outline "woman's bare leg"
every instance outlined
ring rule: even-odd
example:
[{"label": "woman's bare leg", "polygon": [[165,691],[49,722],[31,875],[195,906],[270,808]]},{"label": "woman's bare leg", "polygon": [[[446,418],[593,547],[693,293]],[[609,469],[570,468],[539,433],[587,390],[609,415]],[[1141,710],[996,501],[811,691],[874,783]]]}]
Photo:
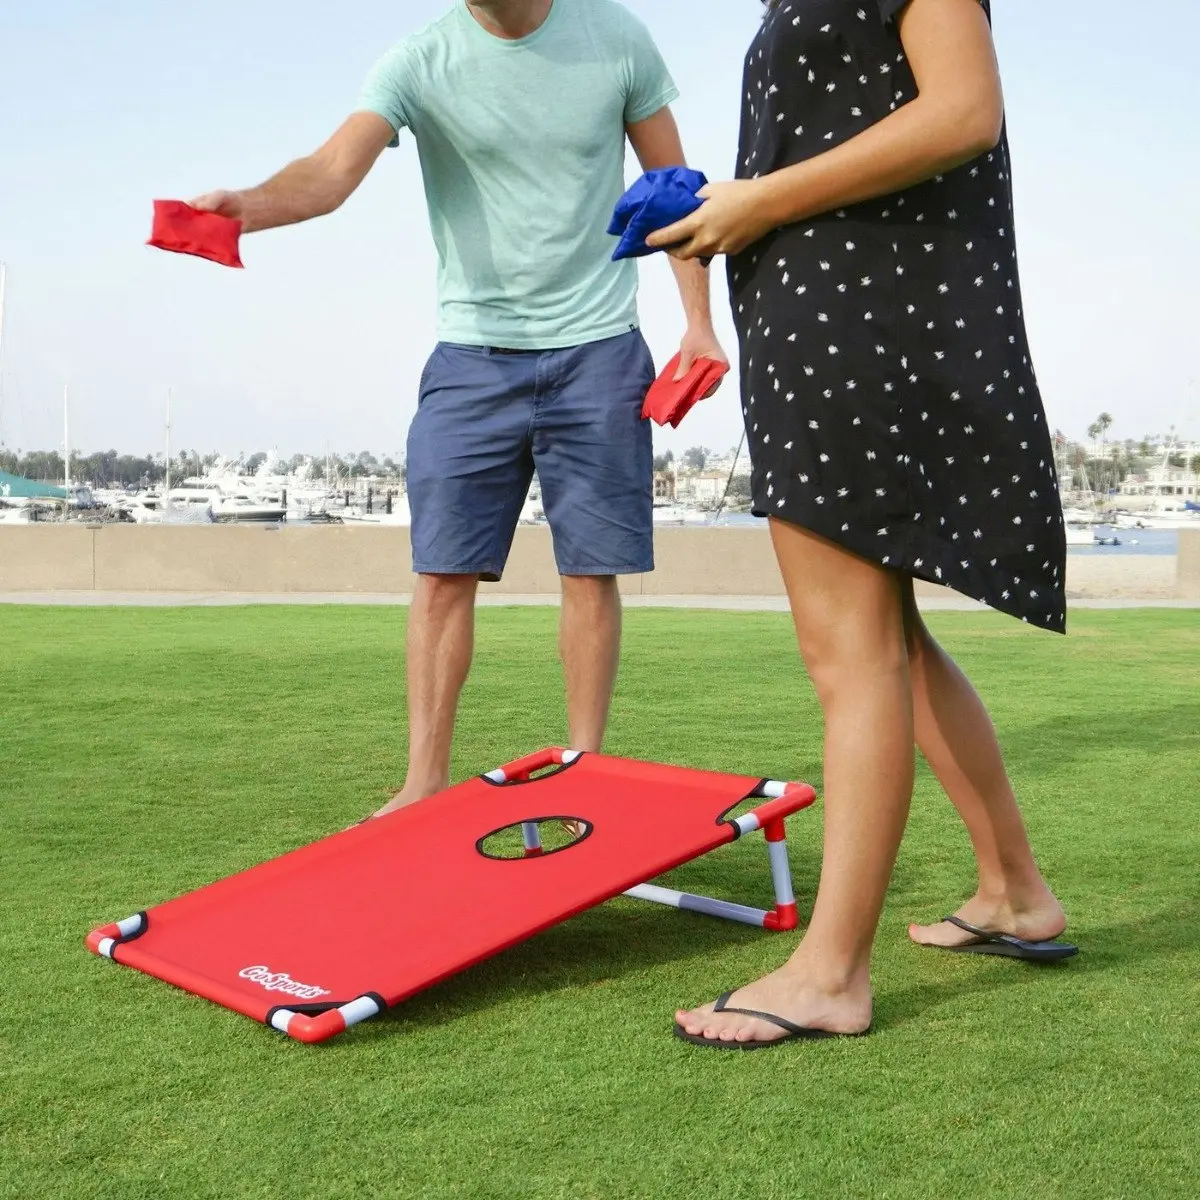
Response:
[{"label": "woman's bare leg", "polygon": [[[824,851],[820,882],[812,919],[799,948],[784,967],[733,996],[730,1005],[775,1013],[802,1026],[849,1034],[867,1029],[871,1020],[870,960],[874,937],[909,809],[914,767],[912,695],[905,643],[902,578],[794,525],[773,520],[772,534],[797,628],[801,651],[825,714]],[[711,1005],[676,1017],[688,1032],[730,1041],[773,1041],[785,1035],[780,1028],[745,1016],[713,1013]]]},{"label": "woman's bare leg", "polygon": [[[910,579],[904,583],[904,612],[917,744],[967,827],[978,864],[978,891],[956,914],[975,926],[1034,940],[1052,939],[1064,931],[1066,920],[1063,910],[1038,870],[1017,802],[1006,772],[992,721],[970,682],[928,631],[917,609]],[[953,945],[971,941],[971,936],[950,923],[940,922],[927,926],[910,925],[909,935],[920,944]]]}]

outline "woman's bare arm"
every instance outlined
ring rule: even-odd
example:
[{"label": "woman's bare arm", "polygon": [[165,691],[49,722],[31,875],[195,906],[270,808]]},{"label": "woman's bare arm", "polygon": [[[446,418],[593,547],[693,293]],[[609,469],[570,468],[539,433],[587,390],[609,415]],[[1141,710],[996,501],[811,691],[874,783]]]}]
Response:
[{"label": "woman's bare arm", "polygon": [[775,225],[789,224],[825,212],[899,191],[950,170],[995,147],[1003,125],[1003,98],[990,27],[978,0],[912,0],[900,17],[900,36],[918,87],[918,97],[854,138],[827,153],[769,176],[764,195]]},{"label": "woman's bare arm", "polygon": [[757,179],[714,184],[702,194],[709,202],[690,217],[647,239],[655,247],[683,243],[671,252],[685,258],[737,253],[773,229],[907,188],[959,166],[996,145],[1003,125],[1003,98],[989,22],[978,0],[911,0],[899,18],[901,39],[918,87],[918,96],[854,138],[823,154]]}]

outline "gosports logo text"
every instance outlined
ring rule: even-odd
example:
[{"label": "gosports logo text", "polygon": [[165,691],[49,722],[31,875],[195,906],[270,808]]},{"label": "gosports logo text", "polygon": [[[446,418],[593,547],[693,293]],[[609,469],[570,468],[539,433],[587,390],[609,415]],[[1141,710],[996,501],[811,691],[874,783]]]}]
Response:
[{"label": "gosports logo text", "polygon": [[312,1000],[329,994],[329,990],[293,980],[286,972],[272,973],[269,967],[260,965],[245,968],[239,972],[239,977],[258,984],[269,992],[276,992],[294,996],[301,999]]}]

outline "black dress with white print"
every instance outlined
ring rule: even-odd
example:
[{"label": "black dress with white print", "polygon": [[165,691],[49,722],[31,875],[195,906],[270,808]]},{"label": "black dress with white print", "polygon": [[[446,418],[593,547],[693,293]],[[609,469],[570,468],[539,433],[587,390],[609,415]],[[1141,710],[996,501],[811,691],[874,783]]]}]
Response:
[{"label": "black dress with white print", "polygon": [[[1007,135],[994,150],[945,175],[896,194],[776,230],[728,262],[731,293],[741,352],[743,407],[752,459],[754,511],[800,525],[870,560],[952,588],[1045,629],[1065,631],[1065,533],[1051,441],[1027,343],[1015,249]],[[888,116],[918,92],[894,22],[906,0],[776,0],[746,58],[738,178],[756,178],[827,151]]]}]

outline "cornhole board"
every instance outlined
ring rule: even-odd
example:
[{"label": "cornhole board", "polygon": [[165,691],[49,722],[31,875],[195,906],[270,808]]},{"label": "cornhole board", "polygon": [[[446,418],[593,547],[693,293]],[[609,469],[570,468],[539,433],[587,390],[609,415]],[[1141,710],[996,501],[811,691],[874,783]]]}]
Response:
[{"label": "cornhole board", "polygon": [[[798,921],[786,850],[784,819],[816,800],[809,786],[549,749],[447,790],[423,802],[347,830],[89,934],[88,949],[271,1026],[302,1043],[320,1043],[434,985],[585,910],[622,894],[775,930],[795,929]],[[761,828],[767,842],[777,905],[768,911],[662,888],[649,880]],[[542,850],[538,823],[546,821],[578,821],[583,836],[558,850]],[[490,857],[484,846],[494,833],[521,827],[523,854],[515,858]],[[764,802],[736,819],[731,812],[753,798]]]}]

